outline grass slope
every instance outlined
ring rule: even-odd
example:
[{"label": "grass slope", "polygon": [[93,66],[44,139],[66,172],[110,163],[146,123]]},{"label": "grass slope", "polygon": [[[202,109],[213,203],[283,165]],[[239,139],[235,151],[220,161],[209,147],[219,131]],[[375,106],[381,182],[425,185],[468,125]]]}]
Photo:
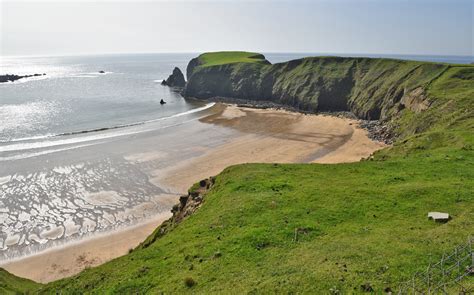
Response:
[{"label": "grass slope", "polygon": [[206,53],[200,55],[198,58],[200,62],[200,67],[206,67],[225,64],[240,63],[250,63],[267,64],[269,63],[264,56],[258,53],[249,52],[233,51],[224,51],[220,52]]},{"label": "grass slope", "polygon": [[32,293],[40,287],[41,285],[30,280],[25,279],[14,276],[5,270],[0,268],[0,294],[25,294]]},{"label": "grass slope", "polygon": [[[369,283],[378,294],[388,287],[395,290],[398,284],[411,276],[415,271],[424,270],[429,262],[437,261],[445,251],[465,241],[474,231],[474,67],[433,65],[432,73],[407,61],[407,69],[396,73],[419,77],[432,104],[428,110],[416,113],[407,108],[394,113],[387,112],[401,136],[394,146],[376,153],[372,159],[356,163],[331,165],[303,164],[288,164],[282,165],[260,164],[239,165],[228,168],[216,177],[216,184],[207,195],[201,208],[193,215],[145,248],[138,248],[130,254],[116,259],[99,267],[88,269],[73,277],[57,281],[41,287],[40,292],[48,294],[60,290],[65,293],[83,292],[88,293],[182,293],[188,291],[195,293],[326,293],[337,290],[346,293],[362,293],[361,285]],[[375,79],[377,73],[382,76],[390,69],[385,65],[379,70],[374,70],[366,81],[361,79],[360,90],[373,94],[379,90],[363,89],[362,84],[370,88],[371,82],[390,89],[389,83]],[[428,211],[448,211],[454,218],[444,225],[427,220]],[[408,80],[402,85],[397,83],[393,90],[411,87]],[[348,69],[334,69],[335,78]],[[361,74],[368,69],[359,62]],[[294,241],[295,229],[299,229],[298,240]],[[391,61],[372,61],[383,64]]]}]

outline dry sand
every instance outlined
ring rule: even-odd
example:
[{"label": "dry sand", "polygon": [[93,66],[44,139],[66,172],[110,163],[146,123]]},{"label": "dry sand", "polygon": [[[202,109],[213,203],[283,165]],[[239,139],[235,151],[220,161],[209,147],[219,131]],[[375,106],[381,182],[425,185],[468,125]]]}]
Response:
[{"label": "dry sand", "polygon": [[[201,122],[229,127],[240,131],[234,139],[215,148],[207,150],[202,154],[194,158],[179,162],[167,169],[154,171],[150,175],[151,182],[161,187],[167,188],[171,191],[185,193],[190,186],[201,179],[217,174],[230,165],[255,162],[264,163],[278,162],[283,163],[332,163],[353,162],[369,156],[375,151],[386,146],[382,143],[373,141],[368,138],[365,130],[358,128],[358,121],[322,115],[307,115],[279,110],[268,110],[241,108],[234,106],[218,105],[216,113],[200,120]],[[166,213],[147,223],[99,237],[89,239],[59,248],[54,248],[36,255],[18,260],[2,266],[14,274],[41,282],[47,282],[76,274],[86,267],[95,266],[122,255],[145,239],[161,222],[171,215]]]}]

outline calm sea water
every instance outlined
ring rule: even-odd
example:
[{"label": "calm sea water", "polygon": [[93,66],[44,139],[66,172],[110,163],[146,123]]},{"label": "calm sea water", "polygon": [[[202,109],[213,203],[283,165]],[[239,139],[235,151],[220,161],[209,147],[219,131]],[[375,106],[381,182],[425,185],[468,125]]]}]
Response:
[{"label": "calm sea water", "polygon": [[[177,54],[169,54],[151,55],[144,54],[140,55],[115,55],[99,56],[3,58],[0,72],[18,74],[47,73],[42,77],[19,80],[13,83],[0,83],[0,142],[17,141],[40,137],[134,124],[169,116],[188,111],[197,106],[186,102],[179,94],[160,84],[161,80],[167,77],[175,66],[185,69],[186,64],[193,55]],[[159,104],[160,98],[168,102],[165,106]],[[106,71],[101,75],[99,71]]]}]

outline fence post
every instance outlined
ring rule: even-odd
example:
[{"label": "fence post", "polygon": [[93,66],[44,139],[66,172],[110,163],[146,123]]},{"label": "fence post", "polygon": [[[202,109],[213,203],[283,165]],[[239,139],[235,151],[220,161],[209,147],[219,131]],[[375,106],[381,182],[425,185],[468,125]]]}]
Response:
[{"label": "fence post", "polygon": [[474,238],[471,236],[469,239],[469,250],[471,257],[471,267],[474,267],[474,257],[472,245],[472,242]]},{"label": "fence post", "polygon": [[428,291],[428,295],[432,294],[431,293],[431,282],[430,278],[431,264],[431,255],[430,257],[430,262],[427,268],[427,277]]},{"label": "fence post", "polygon": [[441,277],[441,282],[443,293],[446,293],[445,286],[445,269],[444,265],[445,261],[445,253],[443,253],[440,265],[441,269],[442,279]]}]

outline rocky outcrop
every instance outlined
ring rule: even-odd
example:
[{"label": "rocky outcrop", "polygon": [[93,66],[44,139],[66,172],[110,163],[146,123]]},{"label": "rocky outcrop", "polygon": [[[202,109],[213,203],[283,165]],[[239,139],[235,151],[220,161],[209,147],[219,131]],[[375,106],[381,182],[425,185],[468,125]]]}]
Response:
[{"label": "rocky outcrop", "polygon": [[24,75],[11,75],[13,74],[0,75],[0,83],[11,82],[24,78],[37,77],[47,75],[44,73],[42,74]]},{"label": "rocky outcrop", "polygon": [[189,191],[187,195],[184,195],[179,198],[179,203],[173,206],[172,210],[173,216],[169,219],[163,222],[144,242],[139,245],[139,248],[145,248],[152,244],[159,238],[166,234],[178,224],[191,215],[200,207],[203,201],[206,194],[209,190],[215,183],[215,177],[211,177],[200,181],[198,185],[193,186]]},{"label": "rocky outcrop", "polygon": [[183,73],[181,71],[178,67],[175,67],[171,75],[165,80],[163,80],[162,85],[164,85],[172,87],[184,87],[186,84]]},{"label": "rocky outcrop", "polygon": [[425,110],[430,106],[430,102],[427,96],[426,97],[425,91],[423,87],[418,87],[405,95],[401,98],[400,103],[402,106],[407,108],[417,113],[418,113]]},{"label": "rocky outcrop", "polygon": [[310,57],[272,65],[257,63],[237,63],[209,66],[200,66],[199,57],[191,60],[187,68],[188,81],[184,92],[185,96],[204,99],[221,97],[273,102],[300,110],[312,112],[321,111],[351,111],[359,118],[370,120],[386,120],[405,108],[418,112],[425,110],[430,106],[429,100],[424,91],[426,85],[446,70],[450,65],[398,60],[362,58],[322,57]]}]

